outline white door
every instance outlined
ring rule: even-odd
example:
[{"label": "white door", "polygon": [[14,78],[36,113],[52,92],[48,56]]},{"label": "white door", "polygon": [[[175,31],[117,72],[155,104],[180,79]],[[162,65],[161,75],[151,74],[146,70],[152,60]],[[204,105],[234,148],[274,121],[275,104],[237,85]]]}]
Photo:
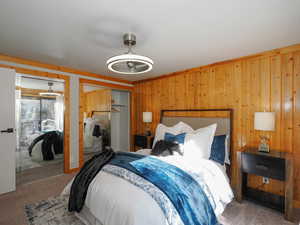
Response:
[{"label": "white door", "polygon": [[0,169],[0,194],[16,190],[15,189],[15,158],[16,144],[15,123],[15,71],[11,69],[0,68],[0,101],[1,105],[0,110]]}]

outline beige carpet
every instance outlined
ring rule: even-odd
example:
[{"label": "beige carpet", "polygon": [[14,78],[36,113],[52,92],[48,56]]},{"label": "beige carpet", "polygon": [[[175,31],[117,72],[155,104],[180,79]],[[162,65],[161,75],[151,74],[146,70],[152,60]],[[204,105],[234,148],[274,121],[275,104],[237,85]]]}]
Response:
[{"label": "beige carpet", "polygon": [[16,173],[16,180],[17,186],[19,186],[25,184],[34,182],[42,179],[49,178],[53,176],[61,175],[64,174],[63,169],[64,171],[64,166],[63,162],[59,162],[55,163],[49,164],[46,166],[37,167],[29,169],[28,169],[18,173]]},{"label": "beige carpet", "polygon": [[26,184],[17,186],[17,191],[1,195],[0,196],[0,225],[27,225],[27,222],[24,211],[24,208],[26,204],[34,203],[42,200],[47,199],[52,196],[56,196],[60,194],[66,184],[73,178],[74,174],[70,174],[68,175],[64,174]]},{"label": "beige carpet", "polygon": [[271,209],[260,206],[250,202],[245,201],[241,204],[234,201],[228,205],[225,211],[220,218],[220,222],[224,225],[289,225],[298,224],[300,221],[300,214],[299,210],[295,210],[295,214],[298,214],[295,217],[295,222],[298,221],[297,223],[294,223],[284,220],[282,213],[275,211]]},{"label": "beige carpet", "polygon": [[[219,220],[220,224],[225,225],[293,225],[294,223],[289,222],[285,221],[282,214],[277,212],[254,204],[246,201],[241,204],[236,202],[232,202],[226,209]],[[78,219],[77,219],[73,213],[68,212],[68,197],[61,196],[57,196],[32,204],[26,205],[25,209],[27,216],[28,221],[30,225],[45,225],[43,224],[52,225],[85,225]]]},{"label": "beige carpet", "polygon": [[[24,210],[25,205],[38,202],[60,194],[64,187],[72,178],[75,174],[65,175],[65,174],[22,185],[18,186],[16,192],[0,195],[0,225],[26,225],[27,223]],[[288,225],[293,224],[283,220],[283,215],[278,212],[246,202],[242,204],[234,203],[229,205],[226,210],[223,217],[221,219],[224,225]],[[300,211],[298,210],[294,213],[298,217],[297,221],[300,221]]]}]

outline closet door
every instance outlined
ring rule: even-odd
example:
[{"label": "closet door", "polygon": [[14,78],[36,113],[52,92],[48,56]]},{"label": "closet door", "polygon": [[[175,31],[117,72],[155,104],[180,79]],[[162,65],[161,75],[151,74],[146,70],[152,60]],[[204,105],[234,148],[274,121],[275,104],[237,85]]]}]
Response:
[{"label": "closet door", "polygon": [[15,189],[15,157],[16,145],[15,122],[15,70],[0,68],[0,75],[1,79],[0,86],[0,102],[2,103],[0,111],[0,144],[1,142],[0,151],[0,194],[16,190]]}]

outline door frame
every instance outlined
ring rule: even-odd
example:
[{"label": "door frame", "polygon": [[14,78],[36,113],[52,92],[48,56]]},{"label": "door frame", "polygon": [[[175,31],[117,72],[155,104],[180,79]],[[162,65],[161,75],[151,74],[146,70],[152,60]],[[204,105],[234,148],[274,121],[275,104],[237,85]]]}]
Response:
[{"label": "door frame", "polygon": [[130,98],[130,122],[129,126],[130,134],[130,150],[132,147],[132,128],[133,114],[132,105],[133,107],[132,98],[133,86],[128,86],[110,83],[107,83],[99,81],[81,78],[79,80],[79,168],[83,167],[84,161],[84,139],[83,141],[84,135],[83,130],[84,124],[83,120],[84,116],[84,85],[88,85],[88,84],[101,86],[106,87],[117,90],[124,90],[129,92]]},{"label": "door frame", "polygon": [[19,67],[14,66],[10,66],[1,64],[0,67],[13,69],[17,72],[15,73],[27,74],[31,76],[36,76],[50,78],[55,79],[59,79],[64,80],[64,109],[65,107],[64,114],[64,173],[71,173],[75,170],[70,168],[70,77],[68,76],[54,73],[46,72],[35,70],[27,69]]}]

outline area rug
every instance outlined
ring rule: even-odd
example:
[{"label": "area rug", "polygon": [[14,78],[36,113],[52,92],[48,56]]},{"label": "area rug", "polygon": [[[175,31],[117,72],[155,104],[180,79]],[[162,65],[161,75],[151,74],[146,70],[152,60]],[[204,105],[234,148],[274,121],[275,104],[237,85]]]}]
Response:
[{"label": "area rug", "polygon": [[[234,201],[228,205],[225,211],[222,215],[219,220],[222,225],[291,225],[295,223],[285,221],[282,214],[270,209],[256,205],[252,203],[245,201],[241,204]],[[59,197],[53,197],[46,200],[41,201],[37,203],[31,204],[25,206],[25,211],[29,225],[85,225],[72,213],[68,212],[67,207],[68,201],[68,197],[57,196]]]},{"label": "area rug", "polygon": [[25,212],[29,225],[85,225],[72,213],[68,212],[68,197],[57,196],[59,197],[54,197],[32,204],[25,205]]}]

